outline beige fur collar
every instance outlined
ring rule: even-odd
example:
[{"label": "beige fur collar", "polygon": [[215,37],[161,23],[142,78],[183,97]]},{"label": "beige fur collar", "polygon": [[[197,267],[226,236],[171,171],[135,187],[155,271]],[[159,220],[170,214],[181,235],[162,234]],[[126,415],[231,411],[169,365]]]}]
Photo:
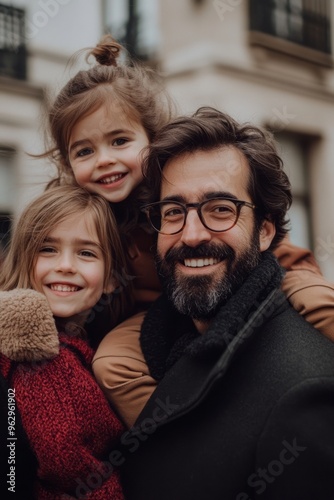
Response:
[{"label": "beige fur collar", "polygon": [[16,289],[9,291],[0,291],[0,352],[12,360],[21,362],[25,360],[29,362],[52,358],[59,353],[59,341],[58,334],[53,316],[45,296],[31,289]]}]

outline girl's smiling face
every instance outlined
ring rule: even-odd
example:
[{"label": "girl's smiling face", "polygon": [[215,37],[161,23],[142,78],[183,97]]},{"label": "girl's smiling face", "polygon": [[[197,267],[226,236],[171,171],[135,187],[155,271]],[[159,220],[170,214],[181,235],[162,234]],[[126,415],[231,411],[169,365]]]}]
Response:
[{"label": "girl's smiling face", "polygon": [[126,199],[134,189],[143,179],[141,167],[142,160],[141,153],[143,149],[149,142],[146,132],[141,124],[126,117],[124,110],[114,105],[106,111],[106,106],[101,107],[77,121],[70,136],[68,151],[68,157],[77,183],[88,191],[98,193],[110,202],[117,203]]},{"label": "girl's smiling face", "polygon": [[100,244],[91,215],[87,213],[69,217],[58,224],[50,231],[41,246],[35,260],[32,278],[33,288],[46,296],[54,317],[75,319],[78,324],[82,324],[85,320],[90,311],[99,300],[104,291],[104,279],[105,265]]}]

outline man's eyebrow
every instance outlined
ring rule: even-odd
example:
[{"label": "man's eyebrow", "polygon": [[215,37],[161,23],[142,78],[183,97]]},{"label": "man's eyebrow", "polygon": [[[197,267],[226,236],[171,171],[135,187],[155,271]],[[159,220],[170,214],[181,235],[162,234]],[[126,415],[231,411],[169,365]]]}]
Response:
[{"label": "man's eyebrow", "polygon": [[[226,191],[213,191],[209,192],[206,192],[202,194],[199,198],[203,201],[221,197],[226,198],[237,200],[238,199],[235,195],[230,192]],[[171,195],[173,196],[168,196],[162,199],[161,201],[165,202],[166,201],[172,201],[182,203],[187,203],[188,201],[184,196],[180,195]]]},{"label": "man's eyebrow", "polygon": [[237,200],[238,199],[235,195],[230,192],[226,191],[214,191],[206,193],[205,193],[203,197],[205,199],[210,199],[220,197],[228,198]]},{"label": "man's eyebrow", "polygon": [[183,196],[179,195],[171,195],[173,196],[168,196],[160,200],[161,201],[165,202],[166,201],[170,201],[182,203],[186,203],[186,199]]}]

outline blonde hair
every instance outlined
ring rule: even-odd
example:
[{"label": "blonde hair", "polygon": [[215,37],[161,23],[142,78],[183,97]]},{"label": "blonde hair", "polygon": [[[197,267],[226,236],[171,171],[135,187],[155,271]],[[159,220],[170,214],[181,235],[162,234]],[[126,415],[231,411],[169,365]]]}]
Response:
[{"label": "blonde hair", "polygon": [[[22,213],[14,228],[9,247],[0,271],[0,290],[11,290],[15,288],[33,288],[31,278],[37,255],[41,246],[53,227],[71,216],[80,214],[83,218],[89,213],[92,217],[103,256],[105,267],[104,287],[106,290],[111,283],[118,285],[117,279],[127,273],[127,265],[116,222],[113,214],[107,201],[97,194],[90,193],[82,188],[68,185],[50,189],[31,202]],[[112,301],[112,324],[116,323],[124,314],[129,304],[132,300],[132,286],[131,281],[120,293],[116,293]]]},{"label": "blonde hair", "polygon": [[93,55],[97,62],[91,69],[79,71],[62,89],[48,112],[49,144],[46,152],[38,157],[48,157],[56,164],[59,176],[48,185],[57,185],[74,182],[74,177],[68,157],[68,145],[71,132],[77,121],[100,107],[115,104],[123,111],[128,114],[129,119],[140,123],[146,132],[149,142],[153,140],[158,130],[171,119],[173,107],[171,99],[163,88],[157,72],[132,60],[119,64],[118,59],[123,47],[114,40],[110,35],[106,35],[95,48],[89,51],[86,58]]}]

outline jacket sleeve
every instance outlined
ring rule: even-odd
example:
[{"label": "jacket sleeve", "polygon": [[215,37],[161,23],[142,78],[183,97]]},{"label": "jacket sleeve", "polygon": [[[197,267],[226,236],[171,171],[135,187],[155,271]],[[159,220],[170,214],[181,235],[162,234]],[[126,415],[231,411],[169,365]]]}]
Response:
[{"label": "jacket sleeve", "polygon": [[281,266],[287,271],[282,283],[282,289],[291,304],[305,319],[326,336],[334,341],[334,284],[330,283],[323,277],[314,257],[311,251],[306,249],[300,248],[294,245],[286,238],[279,245],[274,252]]},{"label": "jacket sleeve", "polygon": [[269,418],[258,442],[257,459],[257,466],[252,475],[248,479],[248,484],[252,491],[251,498],[258,498],[262,500],[294,500],[298,498],[305,500],[313,500],[317,498],[324,500],[332,500],[334,492],[334,406],[333,402],[334,380],[331,376],[310,379],[294,387],[280,399]]},{"label": "jacket sleeve", "polygon": [[139,338],[141,326],[144,317],[144,313],[140,313],[123,322],[106,335],[99,346],[94,357],[92,366],[94,374],[100,386],[126,425],[131,427],[155,388],[157,384],[156,380],[150,375],[149,370],[140,347]]},{"label": "jacket sleeve", "polygon": [[299,247],[295,245],[290,242],[287,235],[279,244],[275,250],[274,249],[274,254],[277,258],[281,266],[287,270],[306,269],[320,275],[322,274],[314,256],[310,250]]},{"label": "jacket sleeve", "polygon": [[323,276],[314,273],[308,270],[293,270],[287,272],[282,283],[282,289],[292,306],[310,323],[327,337],[334,342],[334,285],[325,280]]}]

